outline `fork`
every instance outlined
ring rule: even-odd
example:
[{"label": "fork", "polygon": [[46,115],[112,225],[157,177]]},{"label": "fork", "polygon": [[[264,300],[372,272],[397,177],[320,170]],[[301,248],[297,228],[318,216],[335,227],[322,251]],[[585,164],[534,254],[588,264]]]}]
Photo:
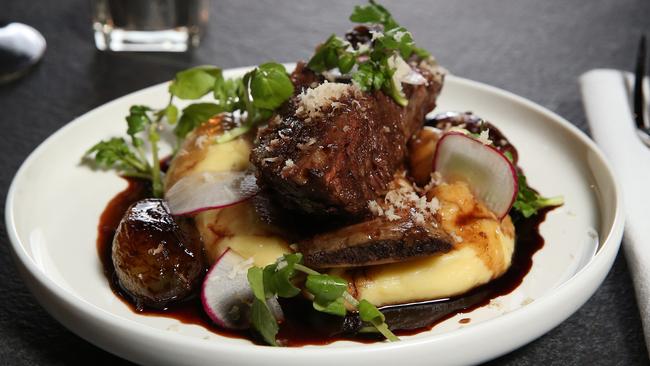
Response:
[{"label": "fork", "polygon": [[646,69],[647,58],[646,51],[646,40],[645,35],[642,35],[638,47],[635,71],[634,87],[633,94],[634,114],[637,130],[637,134],[644,144],[650,147],[650,127],[646,118],[646,101],[643,84],[646,73],[645,69]]}]

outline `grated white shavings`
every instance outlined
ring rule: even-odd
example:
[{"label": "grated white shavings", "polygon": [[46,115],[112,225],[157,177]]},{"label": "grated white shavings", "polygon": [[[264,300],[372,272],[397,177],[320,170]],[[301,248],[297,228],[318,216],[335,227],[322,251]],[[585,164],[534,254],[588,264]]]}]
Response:
[{"label": "grated white shavings", "polygon": [[383,32],[380,32],[372,30],[370,32],[372,36],[371,43],[380,38],[384,37],[384,36]]},{"label": "grated white shavings", "polygon": [[389,133],[390,133],[391,130],[390,129],[388,126],[383,126],[382,128],[384,132]]},{"label": "grated white shavings", "polygon": [[285,168],[290,168],[295,166],[295,164],[293,160],[291,159],[287,159],[285,162]]},{"label": "grated white shavings", "polygon": [[[387,207],[384,211],[385,216],[391,221],[403,218],[397,214],[406,210],[413,219],[419,223],[423,223],[438,211],[441,205],[435,196],[428,202],[426,196],[419,196],[408,183],[399,181],[400,187],[389,191],[385,196],[384,201]],[[369,201],[369,209],[373,211],[372,205]]]},{"label": "grated white shavings", "polygon": [[345,125],[342,130],[344,131],[342,132],[346,132],[350,131],[350,127],[347,125]]},{"label": "grated white shavings", "polygon": [[249,268],[253,267],[254,261],[252,257],[247,259],[236,264],[232,269],[228,275],[229,280],[230,279],[234,279],[237,275],[246,274]]},{"label": "grated white shavings", "polygon": [[486,130],[481,131],[477,139],[483,143],[485,145],[492,145],[493,143],[491,139],[490,141],[489,134],[489,129],[484,129]]},{"label": "grated white shavings", "polygon": [[369,202],[368,200],[368,207],[372,214],[376,216],[380,217],[384,215],[384,211],[380,205],[374,200],[370,200]]},{"label": "grated white shavings", "polygon": [[423,224],[425,223],[425,218],[423,214],[419,212],[412,212],[411,215],[413,219],[414,219],[416,223]]},{"label": "grated white shavings", "polygon": [[205,145],[208,141],[208,136],[204,135],[200,135],[202,136],[197,137],[195,141],[195,146],[199,149],[203,149]]},{"label": "grated white shavings", "polygon": [[315,88],[309,89],[303,92],[298,96],[299,102],[298,108],[296,110],[296,116],[303,117],[314,118],[322,115],[322,109],[331,105],[333,101],[340,99],[344,96],[357,91],[357,87],[351,84],[335,83],[326,81]]},{"label": "grated white shavings", "polygon": [[417,65],[419,69],[428,71],[433,77],[434,81],[438,83],[442,82],[443,78],[449,71],[439,65],[434,57],[430,56],[422,61]]},{"label": "grated white shavings", "polygon": [[370,43],[366,43],[362,44],[359,44],[358,47],[357,51],[359,54],[363,54],[369,51],[370,51],[371,46]]},{"label": "grated white shavings", "polygon": [[339,102],[335,101],[332,101],[331,104],[332,107],[334,111],[335,110],[345,105],[344,103]]},{"label": "grated white shavings", "polygon": [[451,231],[450,234],[451,237],[458,243],[459,243],[463,242],[463,238],[458,235],[457,235],[455,231]]},{"label": "grated white shavings", "polygon": [[436,172],[431,173],[429,183],[423,187],[423,191],[426,192],[430,191],[430,190],[436,186],[440,185],[443,181],[443,179],[441,173],[436,171]]},{"label": "grated white shavings", "polygon": [[385,214],[389,221],[395,221],[401,219],[401,216],[400,216],[395,213],[395,211],[394,207],[389,207],[386,211],[385,209]]}]

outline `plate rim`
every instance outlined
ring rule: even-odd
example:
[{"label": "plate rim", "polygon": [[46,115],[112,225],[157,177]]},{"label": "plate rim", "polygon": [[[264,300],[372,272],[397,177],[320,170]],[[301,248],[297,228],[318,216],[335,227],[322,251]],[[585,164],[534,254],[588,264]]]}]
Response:
[{"label": "plate rim", "polygon": [[[507,328],[508,324],[519,321],[525,316],[545,314],[547,308],[567,297],[580,287],[594,287],[586,298],[571,310],[562,315],[560,321],[538,331],[524,340],[518,340],[514,346],[518,347],[535,339],[559,324],[571,315],[591,297],[609,271],[620,245],[623,233],[624,219],[622,193],[610,163],[597,145],[578,128],[554,112],[521,96],[500,88],[476,81],[452,75],[446,75],[447,80],[474,89],[503,97],[551,120],[589,148],[606,168],[606,177],[611,181],[614,194],[615,210],[611,227],[596,253],[582,269],[550,292],[521,308],[467,328],[456,329],[452,332],[410,339],[395,343],[383,343],[365,344],[361,347],[326,347],[278,348],[249,344],[228,344],[214,340],[206,341],[142,325],[100,308],[59,285],[41,270],[29,254],[18,235],[14,215],[17,186],[28,168],[37,157],[68,130],[83,122],[88,114],[110,109],[113,105],[168,84],[168,81],[137,90],[96,107],[67,123],[49,136],[35,148],[21,164],[13,177],[6,197],[5,210],[5,224],[16,264],[28,272],[52,295],[82,316],[96,318],[105,326],[112,327],[117,331],[127,331],[132,336],[144,337],[160,342],[212,352],[235,355],[250,352],[252,357],[279,357],[290,356],[298,359],[307,356],[348,356],[352,354],[376,353],[416,347],[431,343],[450,342],[457,338],[473,334],[480,336],[500,327]],[[511,345],[485,353],[489,360],[514,349]],[[93,341],[75,329],[67,325],[68,329],[99,347],[111,352],[115,351]],[[229,68],[223,71],[232,74],[245,72],[254,66]],[[41,305],[57,319],[61,321],[50,309],[37,298]],[[284,64],[290,68],[296,64]],[[597,265],[601,271],[593,269]],[[25,278],[33,293],[31,286]]]}]

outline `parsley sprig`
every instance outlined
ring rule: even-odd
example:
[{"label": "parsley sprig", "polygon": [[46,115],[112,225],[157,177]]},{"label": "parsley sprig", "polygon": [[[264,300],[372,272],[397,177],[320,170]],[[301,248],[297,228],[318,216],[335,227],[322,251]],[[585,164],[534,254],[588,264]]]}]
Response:
[{"label": "parsley sprig", "polygon": [[385,322],[385,317],[376,307],[366,300],[357,301],[347,290],[348,286],[347,281],[339,277],[320,273],[302,264],[302,255],[298,253],[284,255],[272,264],[263,268],[257,267],[251,267],[248,271],[248,280],[255,296],[252,306],[251,322],[253,327],[268,344],[277,346],[276,336],[279,330],[278,324],[267,305],[266,299],[276,296],[286,298],[295,297],[303,291],[296,285],[299,274],[305,274],[304,288],[313,298],[313,308],[318,311],[343,317],[347,314],[346,304],[357,310],[362,321],[367,322],[390,341],[396,341],[400,339],[392,333]]},{"label": "parsley sprig", "polygon": [[316,51],[306,66],[316,72],[322,72],[338,68],[342,74],[351,73],[352,80],[362,91],[370,91],[381,90],[393,98],[399,105],[406,106],[408,101],[402,90],[401,83],[393,77],[397,71],[398,63],[408,59],[414,54],[421,59],[427,59],[431,56],[427,51],[416,46],[411,34],[407,29],[399,25],[385,8],[371,0],[368,6],[356,6],[350,18],[352,22],[367,24],[378,25],[383,28],[383,32],[373,30],[373,39],[370,44],[359,46],[355,49],[346,41],[335,35],[331,35]]},{"label": "parsley sprig", "polygon": [[[154,197],[163,197],[162,173],[160,169],[159,145],[162,130],[173,127],[173,131],[177,138],[177,148],[190,132],[211,118],[222,113],[230,113],[240,123],[216,138],[216,142],[221,143],[229,141],[240,136],[270,117],[275,109],[282,105],[294,93],[293,85],[284,67],[276,63],[265,63],[247,73],[241,78],[225,79],[220,68],[213,66],[200,66],[179,72],[169,87],[169,101],[165,107],[158,109],[143,105],[132,106],[126,119],[128,139],[117,137],[101,141],[93,146],[84,154],[83,161],[96,168],[116,170],[120,175],[149,179],[152,183],[152,193]],[[174,104],[174,99],[189,100],[198,100],[183,109],[179,119],[179,110]],[[212,101],[198,101],[212,92]]]}]

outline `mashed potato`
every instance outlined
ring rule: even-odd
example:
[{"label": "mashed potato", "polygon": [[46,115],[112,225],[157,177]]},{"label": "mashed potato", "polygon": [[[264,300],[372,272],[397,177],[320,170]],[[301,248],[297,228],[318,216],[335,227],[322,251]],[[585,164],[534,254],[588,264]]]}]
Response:
[{"label": "mashed potato", "polygon": [[[203,241],[208,260],[212,263],[229,247],[244,258],[252,258],[257,266],[264,266],[274,262],[278,257],[290,252],[289,243],[277,235],[278,230],[261,221],[257,215],[250,200],[236,205],[224,208],[204,211],[195,216],[196,225]],[[198,128],[188,137],[171,165],[167,175],[165,185],[167,189],[182,177],[190,174],[208,171],[242,171],[248,169],[251,144],[246,138],[241,137],[226,143],[214,144],[214,137],[221,132],[220,120],[215,118]]]},{"label": "mashed potato", "polygon": [[[508,215],[501,222],[482,204],[476,200],[465,183],[459,182],[452,184],[441,184],[430,189],[427,194],[429,199],[436,196],[441,204],[436,214],[436,222],[455,239],[454,248],[446,253],[409,261],[348,270],[339,270],[335,272],[349,280],[351,292],[358,298],[364,298],[378,306],[449,297],[462,294],[503,274],[509,268],[514,248],[514,227]],[[263,266],[273,262],[284,253],[291,252],[288,242],[284,240],[277,229],[261,221],[251,202],[247,201],[227,208],[205,211],[195,217],[197,227],[202,237],[207,255],[211,262],[217,259],[228,247],[246,258],[253,258],[256,265]],[[218,118],[200,127],[191,134],[170,167],[166,182],[167,189],[183,176],[197,172],[212,171],[244,170],[248,168],[251,142],[242,137],[223,144],[212,144],[214,136],[221,131]]]},{"label": "mashed potato", "polygon": [[428,195],[438,197],[440,204],[436,217],[443,229],[455,239],[454,249],[449,252],[421,259],[397,263],[368,267],[361,270],[352,270],[341,274],[350,281],[352,291],[357,298],[364,298],[377,306],[444,298],[462,294],[501,275],[509,268],[514,248],[514,228],[509,215],[501,222],[479,202],[474,197],[465,183],[459,182],[452,184],[442,184],[432,189]]}]

